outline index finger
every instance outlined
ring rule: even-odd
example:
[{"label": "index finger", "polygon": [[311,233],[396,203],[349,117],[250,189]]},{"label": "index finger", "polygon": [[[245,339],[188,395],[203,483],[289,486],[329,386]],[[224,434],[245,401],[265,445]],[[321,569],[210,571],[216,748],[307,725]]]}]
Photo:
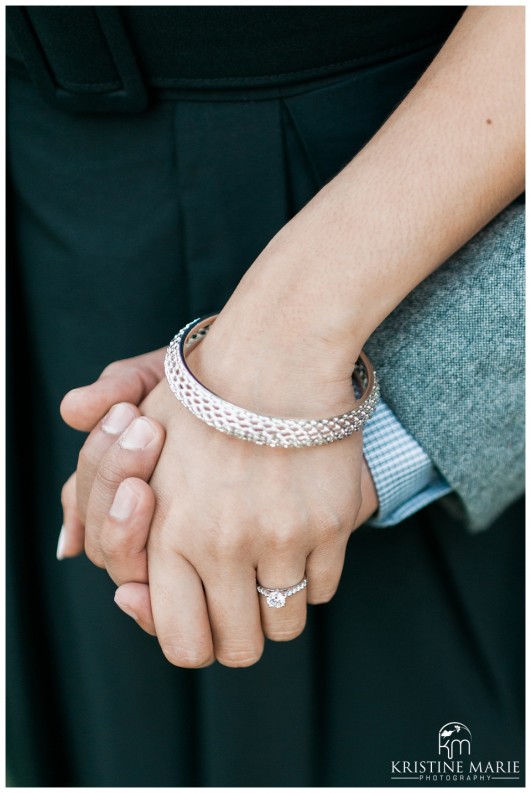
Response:
[{"label": "index finger", "polygon": [[190,562],[173,549],[167,547],[168,529],[163,532],[158,531],[154,542],[152,530],[148,545],[149,586],[155,630],[163,652],[168,661],[174,665],[187,668],[198,668],[211,664],[214,660],[214,652],[208,612],[202,582],[197,572]]}]

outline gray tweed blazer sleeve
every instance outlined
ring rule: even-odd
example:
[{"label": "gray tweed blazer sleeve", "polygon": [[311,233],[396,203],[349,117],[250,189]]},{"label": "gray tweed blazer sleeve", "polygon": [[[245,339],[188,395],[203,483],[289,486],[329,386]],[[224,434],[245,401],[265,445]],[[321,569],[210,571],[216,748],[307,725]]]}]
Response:
[{"label": "gray tweed blazer sleeve", "polygon": [[401,422],[417,440],[455,491],[440,502],[463,521],[472,532],[484,529],[524,491],[524,364],[525,202],[521,195],[432,275],[417,287],[379,327],[365,347],[379,375],[384,398]]}]

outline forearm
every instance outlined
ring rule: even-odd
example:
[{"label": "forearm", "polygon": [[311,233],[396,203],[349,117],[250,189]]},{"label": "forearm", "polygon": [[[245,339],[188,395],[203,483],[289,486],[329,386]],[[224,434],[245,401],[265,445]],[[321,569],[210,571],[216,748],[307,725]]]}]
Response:
[{"label": "forearm", "polygon": [[[323,381],[346,379],[364,341],[405,296],[524,189],[524,37],[522,8],[472,7],[467,10],[444,47],[412,91],[355,159],[280,231],[249,270],[219,318],[211,340],[212,365],[219,370],[218,352],[230,350],[236,358],[226,359],[233,376],[236,359],[245,364],[260,363],[266,347],[272,351],[258,376],[265,387],[288,377],[296,394],[298,381],[302,392],[309,382],[319,383],[313,368],[320,366]],[[234,322],[238,322],[238,341],[234,337]]]},{"label": "forearm", "polygon": [[[404,297],[419,283],[524,190],[524,73],[523,8],[469,8],[442,50],[415,87],[365,148],[274,240],[271,250],[279,280],[293,274],[293,284],[303,281],[305,305],[316,306],[329,302],[321,320],[332,311],[334,319],[333,333],[350,334],[354,348],[361,334],[365,339]],[[299,264],[286,272],[285,261],[293,258]]]}]

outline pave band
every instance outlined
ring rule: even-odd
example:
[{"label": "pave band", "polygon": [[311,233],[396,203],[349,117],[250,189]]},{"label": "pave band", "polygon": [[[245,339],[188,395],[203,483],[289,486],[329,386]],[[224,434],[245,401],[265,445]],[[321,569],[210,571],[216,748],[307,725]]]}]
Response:
[{"label": "pave band", "polygon": [[291,596],[307,587],[307,579],[303,578],[299,583],[292,587],[286,588],[275,588],[277,589],[266,588],[258,584],[257,589],[258,593],[266,597],[267,605],[272,608],[281,608],[285,606],[286,598]]},{"label": "pave band", "polygon": [[361,397],[356,403],[356,407],[348,412],[331,418],[311,419],[279,418],[258,414],[228,402],[212,392],[196,379],[186,363],[186,354],[206,336],[217,315],[193,320],[178,332],[168,347],[165,359],[165,372],[170,388],[179,401],[199,419],[221,432],[262,445],[273,447],[298,448],[322,445],[342,439],[361,429],[374,412],[379,396],[379,388],[376,374],[365,354],[361,352],[352,376],[361,393]]}]

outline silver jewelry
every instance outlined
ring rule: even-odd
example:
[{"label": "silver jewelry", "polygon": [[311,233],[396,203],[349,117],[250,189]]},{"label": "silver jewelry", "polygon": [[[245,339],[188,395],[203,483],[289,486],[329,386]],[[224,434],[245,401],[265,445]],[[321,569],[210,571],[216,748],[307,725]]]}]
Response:
[{"label": "silver jewelry", "polygon": [[266,597],[267,605],[272,608],[281,608],[285,606],[286,598],[298,592],[307,587],[307,579],[303,578],[299,583],[292,587],[286,588],[279,588],[273,589],[262,587],[259,583],[257,586],[257,591],[262,595]]},{"label": "silver jewelry", "polygon": [[360,388],[361,396],[355,408],[339,416],[315,420],[272,417],[255,413],[226,401],[208,389],[194,377],[186,362],[186,354],[206,336],[217,315],[193,320],[178,332],[167,349],[165,360],[165,372],[170,388],[179,401],[199,419],[221,432],[262,445],[273,447],[298,448],[327,444],[349,436],[354,432],[361,430],[374,411],[379,398],[379,387],[376,375],[366,355],[362,351],[354,369],[353,378]]}]

